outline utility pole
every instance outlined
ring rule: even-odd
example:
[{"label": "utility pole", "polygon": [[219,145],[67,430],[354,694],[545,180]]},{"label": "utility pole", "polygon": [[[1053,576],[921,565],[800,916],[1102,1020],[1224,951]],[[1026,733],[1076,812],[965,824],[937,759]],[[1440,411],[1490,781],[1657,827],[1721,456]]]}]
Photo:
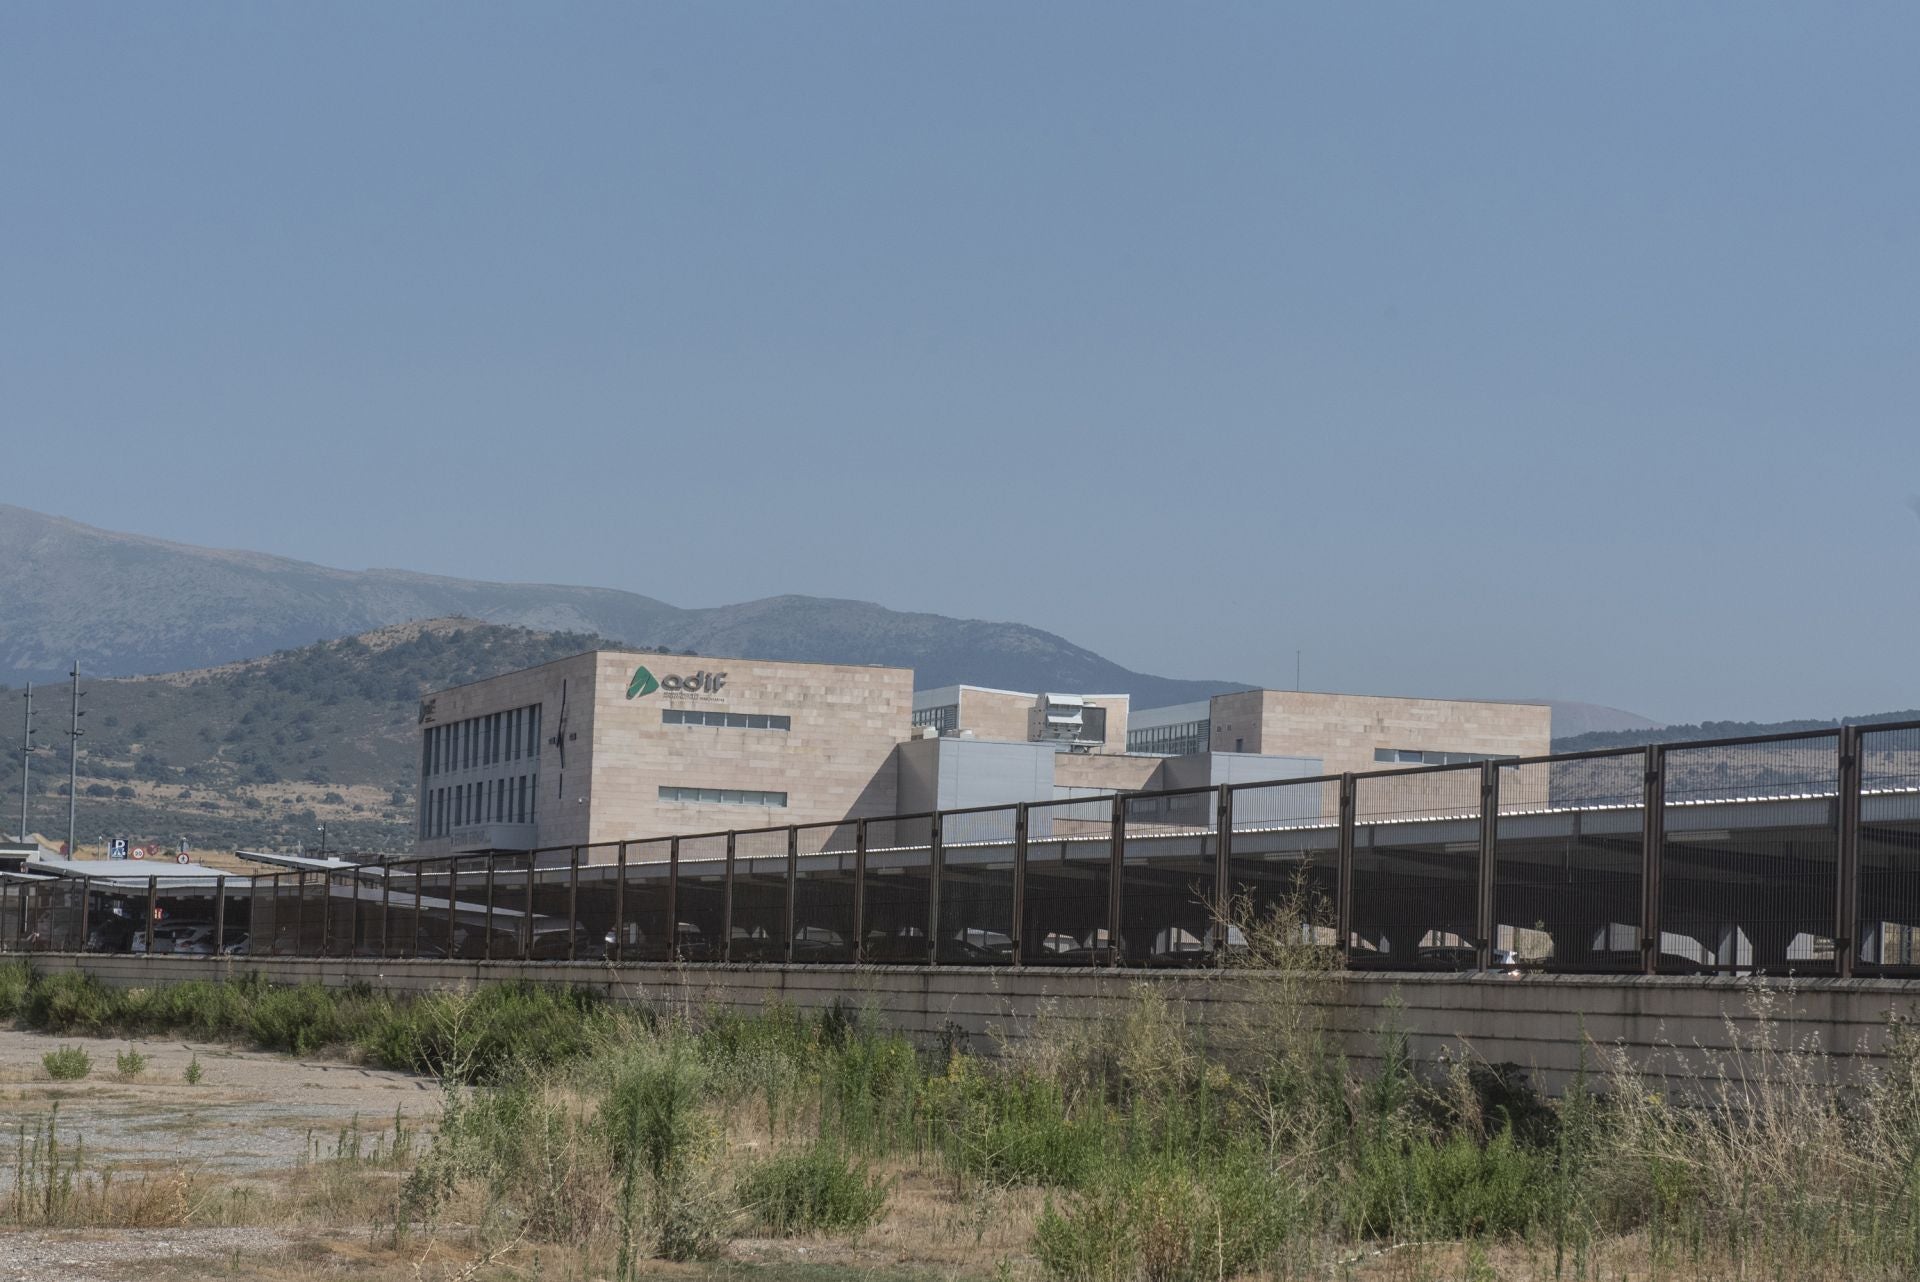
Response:
[{"label": "utility pole", "polygon": [[77,858],[76,833],[77,767],[78,741],[82,734],[79,718],[85,714],[80,709],[79,669],[77,657],[72,671],[72,718],[70,736],[69,816],[67,846],[67,858]]},{"label": "utility pole", "polygon": [[20,839],[23,843],[27,840],[28,828],[28,793],[30,778],[30,768],[32,724],[32,683],[28,682],[24,693],[25,705],[22,758],[22,785]]}]

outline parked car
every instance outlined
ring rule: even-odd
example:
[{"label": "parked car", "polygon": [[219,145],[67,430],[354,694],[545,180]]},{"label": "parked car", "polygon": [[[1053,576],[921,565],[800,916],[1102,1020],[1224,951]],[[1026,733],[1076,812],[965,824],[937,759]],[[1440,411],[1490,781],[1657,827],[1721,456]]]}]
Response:
[{"label": "parked car", "polygon": [[83,946],[85,951],[91,953],[123,953],[132,950],[135,926],[129,918],[116,915],[104,918],[90,927],[88,936]]},{"label": "parked car", "polygon": [[[169,921],[163,924],[155,923],[152,930],[152,952],[156,954],[176,953],[178,941],[199,931],[205,931],[210,936],[213,923],[204,921]],[[138,955],[148,952],[147,939],[148,933],[144,924],[135,923],[130,950]]]}]

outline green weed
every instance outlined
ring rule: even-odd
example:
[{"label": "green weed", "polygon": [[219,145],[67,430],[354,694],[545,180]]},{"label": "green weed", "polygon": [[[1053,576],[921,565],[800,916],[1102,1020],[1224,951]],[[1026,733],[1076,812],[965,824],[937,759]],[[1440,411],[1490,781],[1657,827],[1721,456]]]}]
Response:
[{"label": "green weed", "polygon": [[43,1055],[42,1064],[49,1077],[57,1081],[78,1080],[87,1077],[92,1067],[92,1059],[85,1050],[76,1046],[62,1046]]},{"label": "green weed", "polygon": [[737,1195],[742,1204],[769,1232],[779,1236],[810,1232],[856,1232],[869,1226],[885,1208],[888,1194],[886,1182],[835,1146],[822,1142],[775,1156],[750,1168],[737,1184]]}]

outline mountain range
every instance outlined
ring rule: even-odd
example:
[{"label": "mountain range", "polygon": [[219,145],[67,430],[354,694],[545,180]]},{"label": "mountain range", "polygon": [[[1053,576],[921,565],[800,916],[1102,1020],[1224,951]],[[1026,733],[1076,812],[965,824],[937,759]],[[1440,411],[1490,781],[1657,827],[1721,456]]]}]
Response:
[{"label": "mountain range", "polygon": [[962,682],[1017,689],[1129,693],[1140,708],[1199,699],[1252,684],[1225,680],[1180,680],[1133,672],[1057,635],[1021,624],[894,611],[869,602],[788,595],[711,608],[682,608],[637,593],[580,586],[483,582],[388,569],[349,571],[254,552],[208,549],[102,529],[9,505],[0,505],[0,682],[55,681],[78,659],[84,673],[118,676],[197,669],[411,621],[456,616],[550,632],[590,633],[629,645],[732,657],[884,664],[913,668],[922,689]]},{"label": "mountain range", "polygon": [[[406,623],[455,616],[538,631],[590,635],[628,646],[732,657],[911,666],[921,689],[963,682],[1009,689],[1127,693],[1136,709],[1193,701],[1256,684],[1247,681],[1177,679],[1132,671],[1058,635],[1027,625],[896,611],[871,602],[790,595],[710,608],[684,608],[638,593],[582,586],[486,582],[393,569],[345,570],[251,551],[209,549],[107,529],[0,503],[0,683],[59,681],[77,658],[84,675],[109,677],[197,670]],[[1656,722],[1600,705],[1553,701],[1556,735],[1647,729]]]}]

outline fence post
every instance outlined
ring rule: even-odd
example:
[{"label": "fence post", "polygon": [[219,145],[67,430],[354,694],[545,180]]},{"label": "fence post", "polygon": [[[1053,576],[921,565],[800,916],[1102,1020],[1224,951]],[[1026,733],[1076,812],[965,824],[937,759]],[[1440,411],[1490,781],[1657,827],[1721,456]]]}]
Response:
[{"label": "fence post", "polygon": [[484,931],[485,935],[483,957],[487,960],[493,960],[494,956],[496,874],[498,854],[489,854],[487,862],[487,871],[485,892]]},{"label": "fence post", "polygon": [[852,959],[855,965],[866,964],[866,819],[853,819],[852,824]]},{"label": "fence post", "polygon": [[323,869],[320,873],[320,885],[322,893],[320,903],[320,925],[318,955],[322,957],[330,956],[332,919],[331,874]]},{"label": "fence post", "polygon": [[1230,867],[1233,813],[1233,790],[1231,785],[1223,784],[1217,789],[1216,812],[1214,890],[1210,907],[1213,921],[1212,963],[1218,967],[1225,960],[1228,948],[1232,907],[1232,890],[1230,882]]},{"label": "fence post", "polygon": [[154,920],[157,909],[157,876],[150,875],[148,890],[145,930],[145,952],[148,957],[153,956],[154,940]]},{"label": "fence post", "polygon": [[533,960],[534,932],[534,904],[536,891],[538,850],[529,853],[526,882],[523,917],[520,932],[520,945],[519,954],[522,960]]},{"label": "fence post", "polygon": [[680,961],[680,941],[678,915],[678,885],[680,873],[680,837],[674,836],[669,839],[669,853],[666,904],[666,943],[663,958],[669,962]]},{"label": "fence post", "polygon": [[928,875],[928,916],[927,933],[928,944],[927,965],[939,965],[939,932],[941,901],[940,891],[944,865],[944,842],[943,819],[941,812],[935,810],[930,820],[930,829]]},{"label": "fence post", "polygon": [[736,830],[728,830],[726,835],[723,895],[722,944],[721,961],[728,962],[733,961],[733,918],[736,848]]},{"label": "fence post", "polygon": [[1353,924],[1353,877],[1355,856],[1356,802],[1356,782],[1353,772],[1344,772],[1338,782],[1337,819],[1335,924],[1337,937],[1336,946],[1344,965],[1350,962]]},{"label": "fence post", "polygon": [[625,887],[628,858],[628,843],[623,841],[618,844],[616,858],[616,874],[613,898],[613,943],[607,954],[608,960],[617,964],[622,960],[625,928]]},{"label": "fence post", "polygon": [[1858,725],[1841,726],[1838,748],[1838,846],[1835,933],[1836,973],[1844,979],[1854,976],[1861,949],[1858,886],[1858,858],[1864,764],[1862,760],[1862,730]]},{"label": "fence post", "polygon": [[1475,967],[1480,970],[1490,970],[1497,926],[1495,920],[1495,895],[1499,791],[1498,764],[1492,760],[1481,763],[1480,798],[1480,838],[1477,864],[1475,946]]},{"label": "fence post", "polygon": [[1110,825],[1108,908],[1107,932],[1108,938],[1107,963],[1110,967],[1121,965],[1121,944],[1122,898],[1124,878],[1124,852],[1126,821],[1126,799],[1124,794],[1116,793],[1113,798]]},{"label": "fence post", "polygon": [[291,949],[289,955],[298,956],[302,955],[304,947],[304,927],[306,912],[305,895],[307,872],[303,869],[297,871],[294,876],[296,889],[295,908],[295,927],[291,937]]},{"label": "fence post", "polygon": [[798,826],[790,824],[787,829],[786,877],[784,916],[784,960],[790,964],[794,961],[795,943],[794,935],[796,918],[798,839]]},{"label": "fence post", "polygon": [[1016,805],[1014,842],[1012,945],[1012,964],[1017,968],[1023,964],[1026,919],[1025,906],[1029,827],[1029,803],[1022,802]]},{"label": "fence post", "polygon": [[568,915],[568,932],[566,960],[570,962],[577,960],[577,938],[579,933],[578,892],[581,846],[575,845],[570,848]]},{"label": "fence post", "polygon": [[422,902],[424,879],[424,863],[416,862],[413,869],[413,888],[412,911],[410,917],[411,930],[406,946],[406,957],[417,960],[419,956],[422,927]]},{"label": "fence post", "polygon": [[1665,791],[1665,746],[1654,744],[1647,746],[1644,769],[1643,800],[1644,804],[1642,877],[1643,893],[1640,930],[1641,972],[1650,975],[1659,973],[1661,926],[1661,879],[1665,831],[1664,819]]}]

